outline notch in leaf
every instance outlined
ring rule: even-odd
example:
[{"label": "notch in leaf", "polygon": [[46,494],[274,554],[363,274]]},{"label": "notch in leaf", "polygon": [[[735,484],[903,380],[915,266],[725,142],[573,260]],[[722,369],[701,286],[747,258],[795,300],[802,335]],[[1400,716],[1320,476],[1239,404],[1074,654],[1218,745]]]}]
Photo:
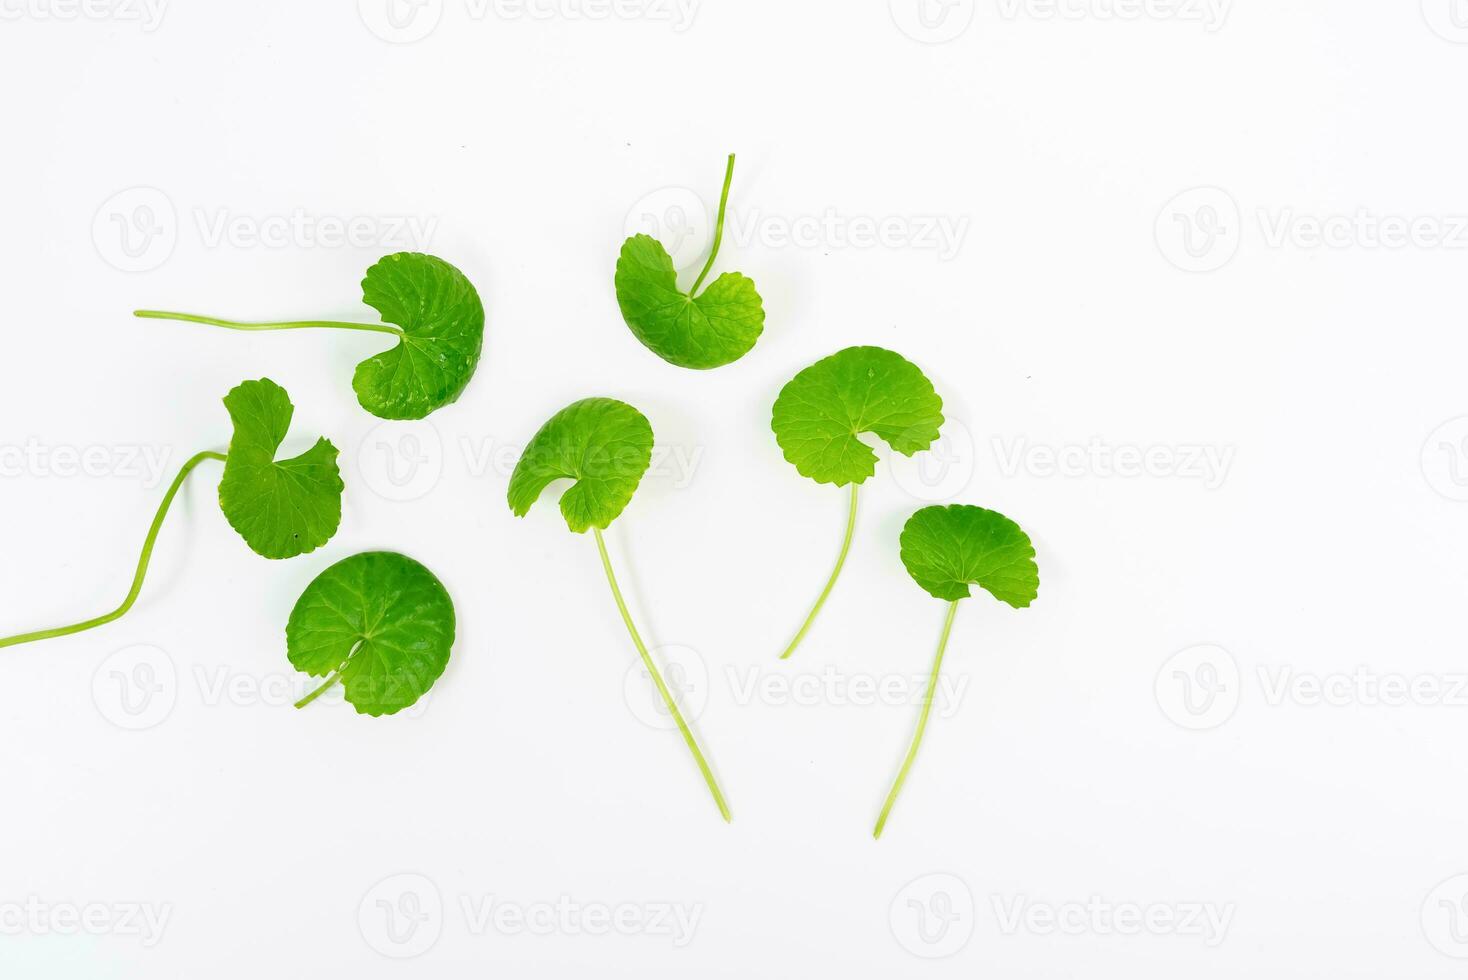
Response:
[{"label": "notch in leaf", "polygon": [[359,713],[376,717],[393,714],[416,703],[445,671],[455,638],[455,609],[446,588],[423,564],[393,552],[369,552],[351,556],[329,567],[310,583],[292,610],[286,629],[288,657],[293,668],[327,680],[295,705],[301,709],[340,682],[345,698]]},{"label": "notch in leaf", "polygon": [[659,241],[646,234],[637,234],[624,241],[615,270],[614,284],[619,307],[629,328],[642,343],[660,357],[677,366],[694,369],[711,369],[731,363],[746,354],[758,340],[764,325],[763,303],[753,281],[739,272],[727,272],[715,279],[703,293],[698,292],[719,253],[735,159],[730,153],[720,200],[712,246],[706,264],[688,292],[680,290],[671,256]]},{"label": "notch in leaf", "polygon": [[977,585],[1002,602],[1016,608],[1027,608],[1038,596],[1039,580],[1033,544],[1018,524],[999,513],[970,505],[929,506],[916,511],[905,525],[900,538],[901,559],[914,581],[932,595],[949,603],[913,740],[874,827],[873,838],[879,838],[918,752],[927,723],[945,650],[960,600],[970,597],[970,585]]},{"label": "notch in leaf", "polygon": [[602,533],[626,508],[650,463],[654,439],[651,425],[643,414],[626,403],[608,398],[589,398],[573,403],[552,416],[530,440],[512,474],[508,490],[508,503],[515,516],[524,516],[550,484],[565,478],[576,481],[560,495],[560,510],[570,530],[576,533],[593,532],[607,580],[619,612],[642,661],[690,751],[723,818],[729,822],[731,814],[709,764],[632,620],[615,576]]},{"label": "notch in leaf", "polygon": [[324,437],[299,457],[277,461],[274,457],[290,426],[293,407],[285,390],[267,378],[242,383],[227,394],[223,402],[235,426],[228,452],[202,451],[185,463],[166,492],[146,535],[129,592],[120,606],[113,611],[76,624],[0,638],[1,647],[73,634],[112,622],[130,610],[140,594],[157,538],[173,501],[190,473],[208,459],[225,463],[219,487],[219,505],[227,520],[251,549],[265,558],[285,559],[317,549],[334,535],[340,523],[343,486],[337,464],[338,450]]},{"label": "notch in leaf", "polygon": [[789,658],[808,632],[835,585],[850,549],[857,516],[858,486],[875,473],[876,452],[859,437],[867,432],[886,442],[892,450],[908,456],[928,448],[938,438],[943,421],[941,398],[919,368],[896,353],[882,348],[868,346],[847,348],[806,367],[783,387],[773,407],[772,428],[784,456],[803,475],[819,483],[850,487],[848,514],[843,542],[834,568],[821,594],[781,658]]},{"label": "notch in leaf", "polygon": [[405,252],[387,255],[368,269],[362,282],[363,302],[377,310],[385,322],[379,324],[323,320],[243,322],[185,313],[150,310],[133,311],[140,318],[176,320],[250,331],[326,328],[387,333],[398,337],[398,345],[357,364],[352,385],[363,408],[383,419],[417,420],[459,399],[473,375],[481,355],[485,314],[479,295],[464,274],[441,258],[420,253]]}]

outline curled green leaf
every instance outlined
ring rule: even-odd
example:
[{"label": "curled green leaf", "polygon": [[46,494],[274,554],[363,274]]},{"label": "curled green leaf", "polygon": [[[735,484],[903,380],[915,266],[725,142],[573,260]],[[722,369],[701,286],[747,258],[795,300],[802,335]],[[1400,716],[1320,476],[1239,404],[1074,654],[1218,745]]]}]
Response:
[{"label": "curled green leaf", "polygon": [[1033,544],[1018,524],[997,512],[967,505],[922,507],[906,523],[900,537],[901,560],[916,583],[937,598],[952,601],[970,597],[970,585],[978,585],[999,600],[1019,609],[1030,605],[1038,595],[1039,581]]},{"label": "curled green leaf", "polygon": [[752,280],[736,271],[722,274],[700,293],[699,288],[711,269],[719,251],[735,158],[730,154],[711,251],[704,268],[690,290],[686,293],[678,287],[676,270],[668,252],[658,240],[641,233],[625,240],[616,265],[614,284],[620,310],[631,332],[656,355],[677,366],[694,369],[713,369],[739,359],[753,347],[762,332],[765,318],[762,300]]},{"label": "curled green leaf", "polygon": [[285,390],[268,379],[242,382],[223,401],[235,426],[219,488],[219,502],[226,519],[254,551],[266,558],[284,559],[312,551],[329,541],[340,525],[343,484],[337,465],[338,449],[328,440],[321,437],[311,449],[293,458],[277,461],[274,456],[288,433],[294,409]]},{"label": "curled green leaf", "polygon": [[943,420],[941,399],[920,369],[897,353],[882,348],[867,346],[846,348],[805,368],[783,387],[773,407],[772,428],[785,457],[802,475],[821,483],[844,485],[863,482],[875,472],[876,453],[858,437],[867,432],[885,441],[895,451],[909,456],[928,447],[937,439]]},{"label": "curled green leaf", "polygon": [[372,414],[388,419],[419,419],[459,398],[473,375],[481,354],[485,316],[481,300],[471,283],[458,269],[438,257],[417,253],[398,253],[384,257],[369,269],[362,283],[364,302],[378,311],[385,322],[401,326],[404,335],[397,346],[359,363],[352,382],[361,404]]},{"label": "curled green leaf", "polygon": [[327,677],[323,684],[296,705],[301,708],[340,681],[346,699],[359,713],[374,716],[393,714],[416,703],[435,683],[447,666],[455,637],[456,623],[454,605],[446,589],[424,565],[403,555],[390,552],[369,552],[351,556],[327,568],[307,587],[293,609],[286,628],[288,658],[293,667],[314,677]]},{"label": "curled green leaf", "polygon": [[651,461],[653,434],[650,423],[635,407],[611,398],[588,398],[573,403],[552,416],[531,439],[512,473],[506,498],[514,515],[523,517],[551,483],[564,478],[577,481],[561,495],[560,507],[569,529],[580,534],[591,528],[605,529],[618,517],[630,501]]}]

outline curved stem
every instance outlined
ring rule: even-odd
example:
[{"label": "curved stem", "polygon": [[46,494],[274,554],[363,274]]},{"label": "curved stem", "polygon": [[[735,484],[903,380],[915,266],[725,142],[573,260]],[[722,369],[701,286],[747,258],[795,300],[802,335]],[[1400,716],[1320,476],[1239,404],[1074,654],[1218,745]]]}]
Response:
[{"label": "curved stem", "polygon": [[151,310],[135,310],[134,315],[138,318],[172,320],[210,325],[245,331],[259,331],[324,328],[380,332],[405,337],[404,331],[391,325],[322,320],[277,322],[241,322],[185,313]]},{"label": "curved stem", "polygon": [[185,463],[164,496],[145,539],[131,587],[125,599],[117,609],[107,614],[72,625],[17,635],[0,639],[0,648],[81,632],[117,620],[130,609],[140,594],[155,542],[173,500],[187,477],[194,468],[207,459],[226,460],[226,455],[206,450],[197,454]]},{"label": "curved stem", "polygon": [[706,263],[688,294],[691,298],[696,295],[700,286],[712,268],[720,247],[725,219],[727,201],[731,185],[736,155],[731,153],[728,158],[725,177],[720,199],[714,236],[711,251]]},{"label": "curved stem", "polygon": [[851,486],[849,513],[843,543],[836,564],[826,585],[800,629],[785,651],[781,654],[780,659],[788,659],[803,639],[811,627],[816,617],[832,590],[839,576],[850,549],[857,513],[858,485],[854,482]]},{"label": "curved stem", "polygon": [[874,839],[879,839],[888,818],[919,749],[930,712],[943,657],[954,620],[958,604],[956,600],[950,603],[929,680],[917,727],[909,750],[881,811],[873,832]]},{"label": "curved stem", "polygon": [[308,705],[327,691],[338,681],[348,665],[366,641],[366,637],[362,637],[356,640],[346,657],[329,675],[321,685],[294,704],[294,708],[300,709]]},{"label": "curved stem", "polygon": [[298,709],[303,708],[319,697],[332,687],[340,678],[340,668],[332,672],[322,684],[293,705]]},{"label": "curved stem", "polygon": [[600,528],[592,527],[604,569],[621,616],[647,670],[671,715],[675,720],[686,744],[693,755],[720,812],[726,822],[732,821],[730,811],[710,767],[705,758],[637,630],[630,615],[615,577]]}]

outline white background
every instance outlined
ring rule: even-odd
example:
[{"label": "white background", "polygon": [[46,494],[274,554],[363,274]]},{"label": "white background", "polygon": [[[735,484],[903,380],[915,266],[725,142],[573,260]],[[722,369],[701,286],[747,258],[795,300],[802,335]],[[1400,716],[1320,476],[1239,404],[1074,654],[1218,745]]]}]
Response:
[{"label": "white background", "polygon": [[[706,0],[690,10],[628,0],[615,10],[540,0],[533,9],[433,0],[389,30],[381,3],[174,2],[153,13],[123,0],[0,0],[5,338],[0,396],[0,632],[83,619],[120,600],[162,486],[129,457],[165,453],[164,482],[190,453],[228,440],[222,394],[245,377],[272,376],[296,401],[292,452],[324,433],[340,446],[347,491],[341,532],[320,552],[279,564],[253,556],[217,511],[217,464],[200,468],[168,519],[141,602],[113,626],[0,654],[0,974],[7,978],[443,976],[1453,977],[1468,954],[1462,609],[1468,586],[1463,301],[1468,10],[1444,0],[1201,3],[1009,0],[856,3]],[[455,597],[461,626],[452,662],[421,711],[370,720],[332,696],[298,712],[281,630],[296,595],[328,564],[369,547],[403,550],[435,569]],[[658,728],[589,538],[569,534],[549,499],[522,521],[503,502],[514,452],[552,411],[592,393],[625,398],[646,412],[669,455],[607,537],[635,614],[678,673],[735,815],[721,823],[677,734]],[[814,359],[859,342],[893,347],[925,368],[945,400],[949,436],[925,470],[881,464],[867,487],[848,571],[803,648],[786,664],[775,660],[828,573],[844,520],[842,492],[804,480],[780,457],[767,422],[779,386]],[[248,318],[365,317],[356,283],[376,257],[409,246],[447,257],[476,282],[489,310],[484,359],[465,397],[424,424],[379,429],[351,395],[350,372],[383,338],[337,332],[248,335],[129,317],[141,305]],[[727,151],[740,154],[721,268],[753,276],[769,313],[764,337],[746,359],[710,373],[678,370],[643,350],[621,322],[610,287],[622,237],[653,219],[672,230],[691,189],[713,206]],[[1013,516],[1036,540],[1043,588],[1031,610],[964,602],[944,666],[963,696],[940,709],[883,841],[869,829],[907,743],[944,608],[909,581],[896,556],[901,522],[931,500],[979,503]],[[642,926],[601,936],[564,914],[517,932],[511,917],[556,904],[641,917]],[[697,914],[691,934],[652,923],[666,906]],[[860,686],[892,677],[903,695],[865,703]],[[934,247],[928,227],[962,228],[956,252]],[[167,917],[160,936],[131,920],[133,905]],[[332,242],[329,224],[355,219],[365,240]],[[1145,473],[1114,469],[1150,449]]]}]

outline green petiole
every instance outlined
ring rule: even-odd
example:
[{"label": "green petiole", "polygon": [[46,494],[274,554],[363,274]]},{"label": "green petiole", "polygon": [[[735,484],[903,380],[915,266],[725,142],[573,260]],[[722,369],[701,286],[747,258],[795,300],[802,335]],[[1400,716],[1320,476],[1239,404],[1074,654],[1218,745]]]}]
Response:
[{"label": "green petiole", "polygon": [[125,599],[117,609],[101,616],[71,625],[17,635],[0,639],[0,648],[82,632],[114,621],[130,610],[140,593],[156,540],[172,502],[189,474],[203,461],[211,459],[225,461],[226,455],[217,452],[206,451],[197,454],[186,462],[170,486],[159,507],[145,539],[131,587]]},{"label": "green petiole", "polygon": [[873,831],[874,840],[880,838],[888,818],[917,754],[922,740],[934,697],[942,661],[959,602],[955,600],[950,602],[936,655],[934,660],[916,730],[910,747],[882,809]]},{"label": "green petiole", "polygon": [[710,254],[705,265],[688,293],[690,298],[696,296],[699,288],[711,270],[720,248],[725,220],[727,201],[731,185],[735,162],[735,154],[731,153],[728,157],[725,177],[721,193],[714,236]]},{"label": "green petiole", "polygon": [[851,483],[849,511],[845,534],[836,564],[824,589],[798,632],[787,648],[781,655],[780,659],[788,659],[809,631],[824,603],[832,591],[843,567],[851,546],[857,513],[858,483]]},{"label": "green petiole", "polygon": [[723,819],[727,822],[731,821],[731,813],[709,765],[705,758],[633,622],[614,574],[601,529],[592,527],[604,569],[620,614],[647,670],[671,715],[675,720],[686,744],[693,755]]},{"label": "green petiole", "polygon": [[134,310],[134,316],[140,318],[181,321],[215,326],[244,331],[261,331],[323,328],[368,331],[386,333],[401,337],[406,335],[401,329],[385,324],[370,324],[351,322],[322,320],[271,322],[242,322],[186,313],[151,310]]}]

